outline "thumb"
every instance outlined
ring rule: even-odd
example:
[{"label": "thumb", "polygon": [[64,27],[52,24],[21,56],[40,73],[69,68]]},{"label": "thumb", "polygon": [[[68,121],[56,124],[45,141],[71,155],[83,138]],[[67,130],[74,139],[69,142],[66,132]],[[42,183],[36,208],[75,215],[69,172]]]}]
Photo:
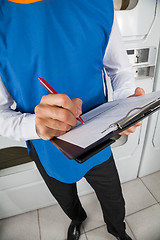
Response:
[{"label": "thumb", "polygon": [[82,100],[79,98],[75,98],[73,99],[72,100],[73,104],[77,107],[81,115],[82,113]]},{"label": "thumb", "polygon": [[145,93],[144,89],[143,89],[139,87],[138,86],[135,90],[135,92],[134,96],[138,96],[146,94]]}]

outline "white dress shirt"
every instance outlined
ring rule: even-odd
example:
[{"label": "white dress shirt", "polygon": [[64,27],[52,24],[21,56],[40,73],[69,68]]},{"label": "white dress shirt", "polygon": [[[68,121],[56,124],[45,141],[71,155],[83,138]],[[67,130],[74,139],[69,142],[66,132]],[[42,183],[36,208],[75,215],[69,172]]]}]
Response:
[{"label": "white dress shirt", "polygon": [[[132,66],[130,65],[126,51],[125,51],[121,35],[119,29],[118,24],[115,18],[110,38],[109,43],[107,47],[103,61],[106,70],[109,77],[110,77],[113,90],[113,98],[114,100],[127,97],[130,95],[134,94],[136,86],[132,70]],[[0,80],[0,135],[11,138],[15,140],[24,140],[37,139],[39,138],[36,132],[35,125],[35,114],[16,112],[10,108],[13,104],[13,99],[5,87],[1,79]]]}]

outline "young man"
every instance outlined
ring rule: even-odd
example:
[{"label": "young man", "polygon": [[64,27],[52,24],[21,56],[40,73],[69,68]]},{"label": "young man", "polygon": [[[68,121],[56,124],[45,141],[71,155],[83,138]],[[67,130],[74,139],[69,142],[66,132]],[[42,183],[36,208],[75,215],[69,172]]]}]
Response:
[{"label": "young man", "polygon": [[[27,140],[28,149],[30,154],[51,192],[67,215],[72,221],[68,230],[68,240],[78,240],[80,236],[80,226],[87,216],[77,196],[76,183],[84,176],[95,191],[102,208],[104,219],[107,225],[108,231],[118,239],[123,240],[132,239],[126,234],[124,221],[125,213],[124,200],[122,194],[119,180],[110,146],[82,164],[69,160],[47,140],[64,133],[76,125],[78,116],[92,108],[107,101],[107,91],[104,87],[102,72],[104,66],[111,79],[114,99],[136,95],[144,94],[143,89],[136,88],[132,73],[114,15],[113,2],[109,0],[60,0],[42,1],[14,0],[10,1],[0,0],[0,47],[1,51],[0,58],[0,73],[1,77],[0,86],[0,127],[0,135],[19,140]],[[37,81],[39,76],[45,78],[60,94],[52,95]],[[142,124],[138,124],[122,133],[128,135]],[[9,109],[15,99],[17,106],[16,111]]]}]

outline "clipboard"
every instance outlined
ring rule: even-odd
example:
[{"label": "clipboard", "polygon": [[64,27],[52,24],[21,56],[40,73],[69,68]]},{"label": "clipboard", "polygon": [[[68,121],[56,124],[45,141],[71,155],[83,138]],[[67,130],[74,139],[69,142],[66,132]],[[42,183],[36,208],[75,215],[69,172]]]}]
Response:
[{"label": "clipboard", "polygon": [[[55,137],[51,141],[63,154],[71,160],[75,160],[80,164],[84,162],[96,154],[112,144],[118,139],[122,136],[118,134],[136,124],[137,123],[147,117],[160,109],[160,97],[157,98],[157,99],[149,103],[142,107],[137,107],[128,112],[126,116],[120,119],[109,126],[110,127],[114,127],[115,130],[111,132],[102,138],[95,142],[85,148],[83,148],[74,144],[68,142]],[[134,111],[136,110],[138,111],[134,114],[131,113]]]}]

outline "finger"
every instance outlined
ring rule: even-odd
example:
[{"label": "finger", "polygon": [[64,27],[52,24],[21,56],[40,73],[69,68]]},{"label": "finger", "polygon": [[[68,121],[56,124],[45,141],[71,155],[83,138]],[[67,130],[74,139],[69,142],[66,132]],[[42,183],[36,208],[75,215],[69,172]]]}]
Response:
[{"label": "finger", "polygon": [[130,97],[138,96],[142,95],[146,94],[145,93],[144,89],[143,89],[139,87],[138,86],[135,90],[135,93],[134,94],[129,96]]},{"label": "finger", "polygon": [[65,94],[50,94],[48,95],[44,95],[42,98],[41,103],[53,106],[55,106],[55,105],[63,108],[68,110],[73,113],[76,117],[79,117],[80,113],[79,109],[77,107],[69,97]]},{"label": "finger", "polygon": [[[142,121],[139,122],[132,126],[133,127],[138,127],[142,125]],[[130,129],[130,128],[129,127],[129,129]]]},{"label": "finger", "polygon": [[136,126],[133,126],[124,131],[119,134],[121,135],[128,135],[135,132],[136,130]]},{"label": "finger", "polygon": [[44,135],[40,136],[42,139],[46,140],[50,140],[54,137],[57,137],[62,135],[66,133],[63,131],[55,130],[48,128],[47,129],[44,133]]},{"label": "finger", "polygon": [[141,87],[137,87],[135,91],[135,96],[138,96],[146,94],[145,93],[144,89],[140,88]]},{"label": "finger", "polygon": [[127,135],[127,136],[131,134],[132,133],[134,133],[126,130],[122,132],[121,131],[120,135]]},{"label": "finger", "polygon": [[69,131],[71,128],[71,126],[63,122],[50,118],[46,118],[42,119],[40,117],[39,122],[39,126],[40,124],[45,126],[46,127],[50,128],[51,129],[57,130],[65,132]]},{"label": "finger", "polygon": [[128,135],[131,134],[126,131],[124,131],[118,134],[121,135]]},{"label": "finger", "polygon": [[139,122],[130,128],[129,128],[126,130],[120,133],[120,135],[128,135],[135,132],[137,127],[138,127],[142,125],[142,121]]},{"label": "finger", "polygon": [[74,103],[75,107],[76,105],[79,110],[81,115],[82,113],[82,100],[78,98],[74,98],[73,100],[72,98],[73,105]]},{"label": "finger", "polygon": [[54,137],[55,137],[65,134],[65,132],[63,131],[61,131],[49,128],[43,125],[44,126],[40,128],[36,128],[38,136],[44,140],[50,140]]},{"label": "finger", "polygon": [[36,106],[35,111],[37,117],[45,119],[50,118],[56,120],[58,120],[67,124],[71,126],[76,126],[77,122],[77,120],[75,116],[68,110],[54,106],[43,104],[38,104],[40,105]]},{"label": "finger", "polygon": [[137,127],[142,125],[142,121],[141,121],[137,123],[133,126],[136,126]]}]

